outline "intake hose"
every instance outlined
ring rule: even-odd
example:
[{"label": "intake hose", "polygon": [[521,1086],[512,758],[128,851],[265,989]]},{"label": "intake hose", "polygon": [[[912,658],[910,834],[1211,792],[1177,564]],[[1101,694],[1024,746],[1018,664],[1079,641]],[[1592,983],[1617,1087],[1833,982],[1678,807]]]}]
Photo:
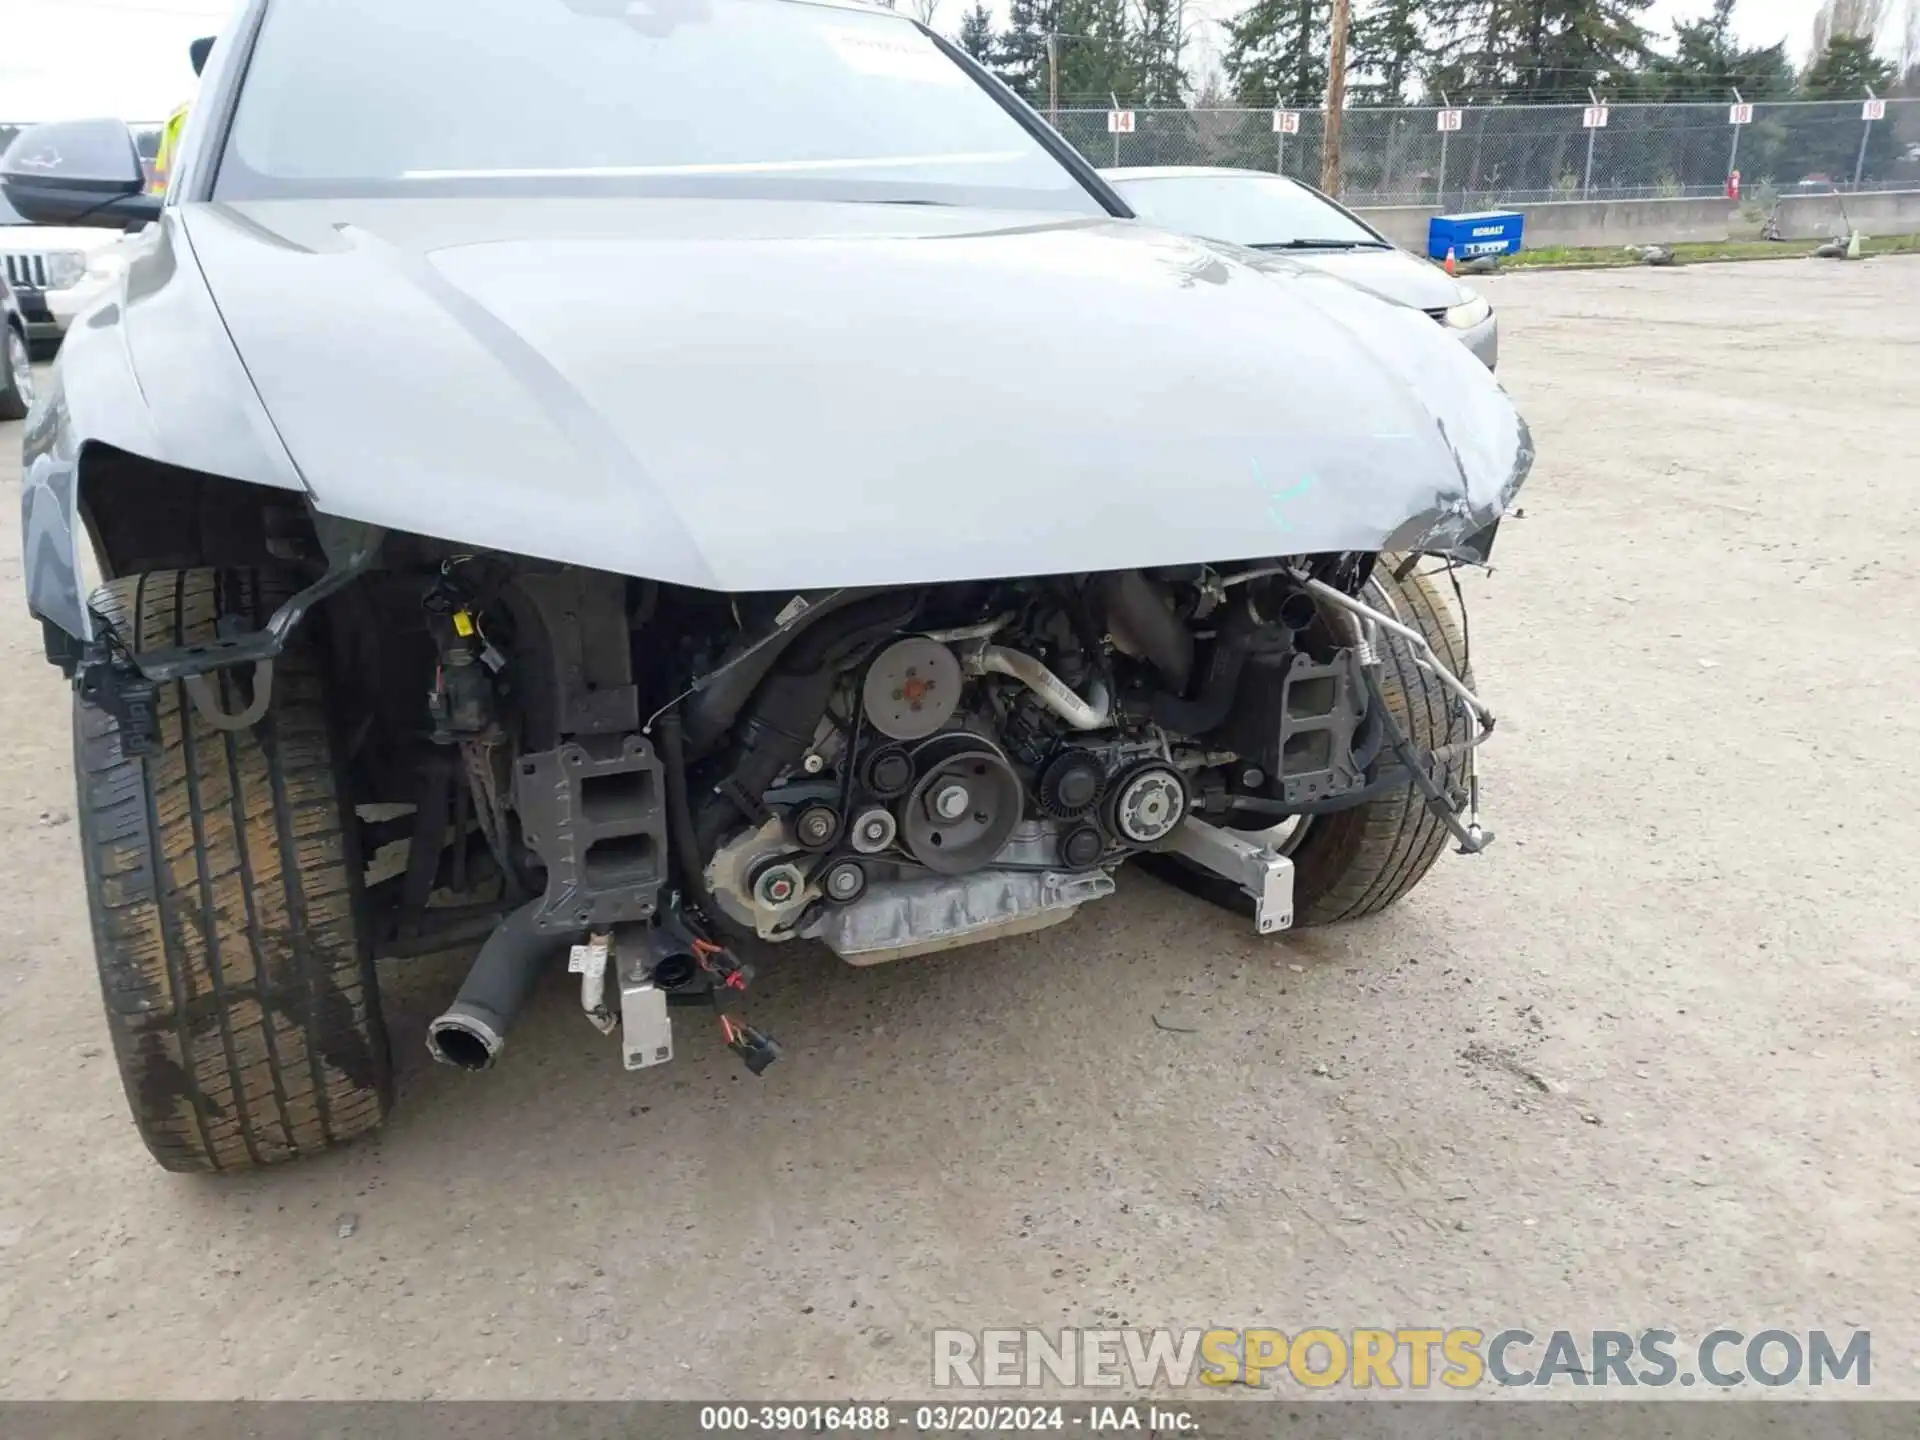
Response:
[{"label": "intake hose", "polygon": [[475,1072],[493,1067],[503,1050],[508,1029],[529,992],[541,963],[553,955],[562,939],[537,928],[542,900],[527,903],[502,920],[485,942],[451,1007],[428,1026],[427,1047],[437,1061]]},{"label": "intake hose", "polygon": [[1190,738],[1208,734],[1225,723],[1236,699],[1248,655],[1255,643],[1257,626],[1245,605],[1233,607],[1216,638],[1208,663],[1208,672],[1198,697],[1189,701],[1167,690],[1153,695],[1149,711],[1155,723],[1172,733]]},{"label": "intake hose", "polygon": [[1095,680],[1088,686],[1088,699],[1083,699],[1040,660],[1023,652],[988,644],[966,656],[966,667],[970,673],[1003,675],[1023,682],[1042,704],[1073,728],[1088,731],[1103,728],[1111,720],[1111,697],[1103,682]]},{"label": "intake hose", "polygon": [[1195,642],[1191,631],[1166,601],[1164,591],[1137,569],[1101,575],[1097,584],[1110,629],[1125,648],[1136,650],[1152,663],[1175,696],[1184,695],[1191,678]]}]

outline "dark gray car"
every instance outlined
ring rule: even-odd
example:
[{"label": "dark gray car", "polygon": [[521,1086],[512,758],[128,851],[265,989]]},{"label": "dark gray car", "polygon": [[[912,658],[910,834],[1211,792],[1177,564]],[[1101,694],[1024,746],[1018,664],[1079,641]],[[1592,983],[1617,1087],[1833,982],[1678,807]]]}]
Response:
[{"label": "dark gray car", "polygon": [[1319,268],[1383,297],[1420,310],[1449,329],[1491,370],[1497,364],[1498,322],[1487,300],[1430,262],[1399,249],[1357,215],[1315,189],[1293,179],[1259,171],[1204,167],[1144,167],[1102,170],[1102,174],[1139,216],[1167,228],[1229,242]]},{"label": "dark gray car", "polygon": [[[409,0],[251,0],[215,47],[164,204],[143,195],[132,141],[110,121],[27,130],[0,159],[0,182],[21,212],[44,222],[149,223],[112,293],[74,324],[25,440],[26,596],[76,694],[81,850],[114,1049],[143,1138],[169,1168],[236,1169],[314,1152],[382,1121],[392,1081],[374,962],[483,942],[465,982],[417,1042],[449,1065],[490,1068],[536,975],[564,965],[578,980],[583,1038],[616,1032],[629,1069],[662,1064],[699,1018],[757,1074],[780,1052],[744,1015],[751,967],[801,937],[864,965],[1041,929],[1112,893],[1121,864],[1138,857],[1246,913],[1260,934],[1376,913],[1416,885],[1450,840],[1480,850],[1472,759],[1493,718],[1469,686],[1459,624],[1431,571],[1483,557],[1533,458],[1526,428],[1486,371],[1425,317],[1321,273],[1147,227],[1039,118],[940,37],[888,10],[785,0]],[[83,597],[83,546],[109,583]]]}]

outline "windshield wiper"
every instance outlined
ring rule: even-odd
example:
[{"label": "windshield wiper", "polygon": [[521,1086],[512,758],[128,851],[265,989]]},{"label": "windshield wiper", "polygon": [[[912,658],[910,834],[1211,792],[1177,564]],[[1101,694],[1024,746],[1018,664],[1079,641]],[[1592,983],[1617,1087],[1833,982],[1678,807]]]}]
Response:
[{"label": "windshield wiper", "polygon": [[1274,242],[1258,242],[1248,247],[1260,250],[1314,250],[1331,249],[1338,250],[1367,248],[1371,249],[1390,248],[1381,242],[1362,239],[1346,240],[1326,238],[1303,238]]}]

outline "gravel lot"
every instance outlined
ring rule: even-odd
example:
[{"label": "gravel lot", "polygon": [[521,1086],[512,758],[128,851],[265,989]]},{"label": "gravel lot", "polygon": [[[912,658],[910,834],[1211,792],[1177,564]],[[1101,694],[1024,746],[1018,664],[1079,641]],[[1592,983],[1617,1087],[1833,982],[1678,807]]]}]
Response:
[{"label": "gravel lot", "polygon": [[539,994],[502,1069],[480,1078],[432,1067],[419,1039],[465,966],[453,955],[386,971],[401,1100],[385,1136],[311,1164],[217,1184],[160,1173],[127,1122],[99,1011],[71,812],[68,701],[19,602],[17,426],[0,425],[0,831],[0,1397],[616,1397],[925,1395],[934,1326],[1090,1324],[1562,1327],[1872,1327],[1876,1395],[1920,1395],[1920,1172],[1909,1131],[1920,1106],[1920,908],[1906,856],[1919,852],[1920,262],[1885,260],[1510,276],[1487,286],[1504,319],[1503,376],[1533,423],[1541,460],[1489,574],[1469,578],[1475,668],[1504,722],[1488,753],[1487,814],[1501,841],[1481,860],[1450,859],[1388,918],[1274,942],[1141,874],[1067,928],[1025,941],[863,972],[807,952],[767,979],[753,1012],[790,1057],[755,1083],[696,1020],[673,1067],[634,1078],[580,1019],[561,975]]}]

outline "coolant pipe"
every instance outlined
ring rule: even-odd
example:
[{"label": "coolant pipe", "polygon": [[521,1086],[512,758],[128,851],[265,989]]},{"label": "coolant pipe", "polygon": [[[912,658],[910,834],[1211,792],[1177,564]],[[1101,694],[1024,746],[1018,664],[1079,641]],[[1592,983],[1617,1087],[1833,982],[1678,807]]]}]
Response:
[{"label": "coolant pipe", "polygon": [[1037,658],[1015,650],[987,644],[966,656],[967,669],[974,674],[998,674],[1015,679],[1027,686],[1046,707],[1075,729],[1086,731],[1102,728],[1108,724],[1111,716],[1111,698],[1104,684],[1098,680],[1093,681],[1085,700]]},{"label": "coolant pipe", "polygon": [[526,997],[542,962],[552,956],[561,940],[538,929],[537,920],[542,901],[535,900],[514,911],[498,925],[485,942],[451,1007],[428,1026],[427,1047],[437,1061],[468,1070],[486,1070],[495,1064],[504,1047],[507,1032]]}]

